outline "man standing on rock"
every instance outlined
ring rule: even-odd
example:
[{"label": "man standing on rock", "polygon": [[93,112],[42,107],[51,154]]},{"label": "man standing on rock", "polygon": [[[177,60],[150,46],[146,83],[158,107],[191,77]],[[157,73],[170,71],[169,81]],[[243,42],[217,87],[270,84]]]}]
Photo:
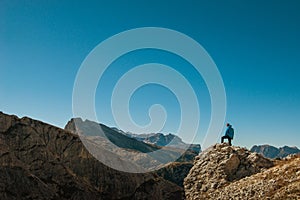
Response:
[{"label": "man standing on rock", "polygon": [[228,122],[227,125],[227,129],[225,133],[225,137],[224,135],[221,139],[221,143],[225,142],[224,141],[224,139],[228,139],[229,144],[230,146],[232,145],[231,142],[232,138],[233,140],[234,133],[234,129],[232,128],[232,124],[231,126]]}]

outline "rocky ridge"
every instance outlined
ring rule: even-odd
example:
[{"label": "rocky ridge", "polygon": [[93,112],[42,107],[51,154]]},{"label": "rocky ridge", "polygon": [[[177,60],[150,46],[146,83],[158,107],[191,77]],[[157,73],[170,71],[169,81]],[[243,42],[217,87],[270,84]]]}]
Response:
[{"label": "rocky ridge", "polygon": [[183,199],[183,190],[178,186],[152,173],[142,174],[132,174],[118,171],[110,168],[101,163],[92,156],[85,148],[78,136],[69,132],[42,122],[25,117],[20,119],[16,116],[4,114],[0,112],[0,200],[13,199],[96,199]]}]

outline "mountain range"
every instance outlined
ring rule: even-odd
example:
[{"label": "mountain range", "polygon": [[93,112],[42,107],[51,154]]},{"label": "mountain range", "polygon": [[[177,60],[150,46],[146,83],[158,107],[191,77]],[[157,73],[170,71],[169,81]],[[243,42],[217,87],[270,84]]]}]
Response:
[{"label": "mountain range", "polygon": [[[155,173],[128,173],[112,169],[98,161],[85,147],[78,135],[67,130],[61,129],[45,123],[25,117],[19,118],[13,115],[8,115],[0,112],[0,200],[23,199],[76,199],[80,200],[103,199],[183,199],[183,188],[159,176]],[[146,145],[141,149],[144,150],[151,147]]]},{"label": "mountain range", "polygon": [[[134,137],[129,137],[128,134],[124,134],[120,131],[111,128],[99,123],[87,120],[83,120],[79,118],[75,118],[70,120],[65,127],[64,129],[81,136],[83,143],[87,146],[94,144],[90,149],[94,149],[96,145],[99,152],[94,152],[100,156],[110,159],[106,162],[112,163],[114,158],[117,157],[117,160],[121,160],[125,158],[130,161],[130,166],[126,169],[129,172],[136,171],[139,166],[143,173],[143,169],[150,170],[159,169],[170,162],[176,161],[185,162],[192,162],[194,157],[200,152],[188,148],[190,145],[180,142],[181,145],[185,144],[188,149],[183,149],[182,146],[177,147],[176,145],[170,146],[159,145],[156,143],[147,143]],[[116,163],[115,167],[121,166],[117,163]],[[109,148],[109,154],[107,151]]]},{"label": "mountain range", "polygon": [[250,151],[259,153],[268,158],[274,159],[277,158],[284,158],[288,156],[288,155],[295,154],[300,154],[300,150],[296,147],[293,147],[285,146],[277,148],[273,146],[269,145],[254,145],[251,149]]},{"label": "mountain range", "polygon": [[167,146],[177,148],[185,149],[189,149],[198,153],[201,152],[201,148],[200,144],[188,144],[184,142],[183,142],[181,138],[175,135],[170,133],[166,135],[161,133],[140,134],[126,133],[122,133],[129,137],[130,137],[148,144],[153,144],[159,146]]},{"label": "mountain range", "polygon": [[[20,118],[0,112],[0,200],[21,199],[63,199],[81,199],[85,200],[100,199],[120,199],[125,200],[134,199],[170,199],[174,200],[191,199],[300,199],[300,156],[293,153],[296,148],[281,147],[281,155],[294,154],[282,159],[270,159],[257,152],[252,152],[244,148],[222,144],[216,144],[199,153],[191,149],[187,150],[183,155],[176,159],[184,150],[180,148],[167,146],[169,139],[177,136],[157,134],[145,135],[138,139],[133,136],[128,136],[119,130],[94,122],[77,118],[69,120],[64,130],[43,122],[26,117]],[[105,162],[114,163],[126,169],[140,169],[141,163],[149,165],[147,154],[162,150],[163,160],[159,157],[151,157],[155,165],[160,168],[141,173],[131,173],[114,169],[105,164]],[[165,164],[161,162],[166,158],[174,161]],[[126,159],[134,159],[136,163],[125,162]],[[88,151],[89,146],[98,151]],[[175,139],[182,144],[182,140]]]}]

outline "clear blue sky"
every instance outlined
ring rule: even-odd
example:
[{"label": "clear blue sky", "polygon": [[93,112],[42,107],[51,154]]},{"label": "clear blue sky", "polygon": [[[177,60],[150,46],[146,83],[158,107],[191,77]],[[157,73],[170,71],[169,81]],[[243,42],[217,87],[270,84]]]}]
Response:
[{"label": "clear blue sky", "polygon": [[[282,1],[261,1],[257,0],[241,1],[155,1],[87,1],[30,1],[0,0],[0,111],[21,116],[29,116],[62,127],[72,116],[72,90],[77,71],[84,59],[93,48],[102,41],[115,34],[129,29],[149,26],[170,28],[181,32],[193,38],[203,46],[214,60],[220,71],[226,88],[227,100],[227,111],[226,120],[232,123],[236,131],[235,144],[250,147],[255,144],[271,144],[277,146],[288,145],[300,147],[300,46],[300,2],[296,0]],[[154,61],[172,66],[187,76],[192,83],[201,83],[195,89],[199,98],[202,118],[200,125],[205,129],[209,120],[209,97],[202,79],[187,68],[188,64],[172,54],[156,50],[136,51],[121,58],[114,63],[103,78],[106,88],[101,88],[103,84],[98,87],[96,98],[96,108],[107,113],[100,116],[101,122],[113,126],[112,116],[109,112],[109,90],[124,71],[135,65]],[[139,89],[131,99],[132,117],[140,124],[146,123],[148,106],[154,103],[165,104],[169,117],[166,126],[166,132],[177,130],[180,113],[176,99],[167,89],[156,85],[151,85]]]}]

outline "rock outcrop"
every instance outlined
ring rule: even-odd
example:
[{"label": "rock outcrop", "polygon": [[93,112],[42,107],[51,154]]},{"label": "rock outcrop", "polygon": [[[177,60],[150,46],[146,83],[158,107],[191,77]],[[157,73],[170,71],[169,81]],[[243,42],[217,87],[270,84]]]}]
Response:
[{"label": "rock outcrop", "polygon": [[0,112],[0,200],[13,199],[90,199],[183,199],[183,190],[178,186],[152,173],[142,174],[133,174],[121,172],[110,168],[101,163],[90,154],[85,148],[78,136],[70,132],[26,117],[19,119],[18,117],[4,114]]},{"label": "rock outcrop", "polygon": [[[252,175],[261,172],[275,165],[273,162],[259,154],[250,152],[250,151],[244,148],[228,146],[226,143],[214,145],[201,153],[200,155],[195,158],[194,165],[187,176],[184,181],[184,187],[186,199],[235,199],[229,193],[226,197],[221,195],[219,191],[225,191],[225,188],[231,183]],[[243,194],[239,194],[240,199],[244,199]]]},{"label": "rock outcrop", "polygon": [[212,199],[242,199],[255,200],[259,199],[268,200],[296,200],[300,199],[300,156],[296,156],[289,159],[279,162],[276,166],[257,174],[242,179],[238,181],[234,182],[223,188],[216,191],[210,195]]}]

